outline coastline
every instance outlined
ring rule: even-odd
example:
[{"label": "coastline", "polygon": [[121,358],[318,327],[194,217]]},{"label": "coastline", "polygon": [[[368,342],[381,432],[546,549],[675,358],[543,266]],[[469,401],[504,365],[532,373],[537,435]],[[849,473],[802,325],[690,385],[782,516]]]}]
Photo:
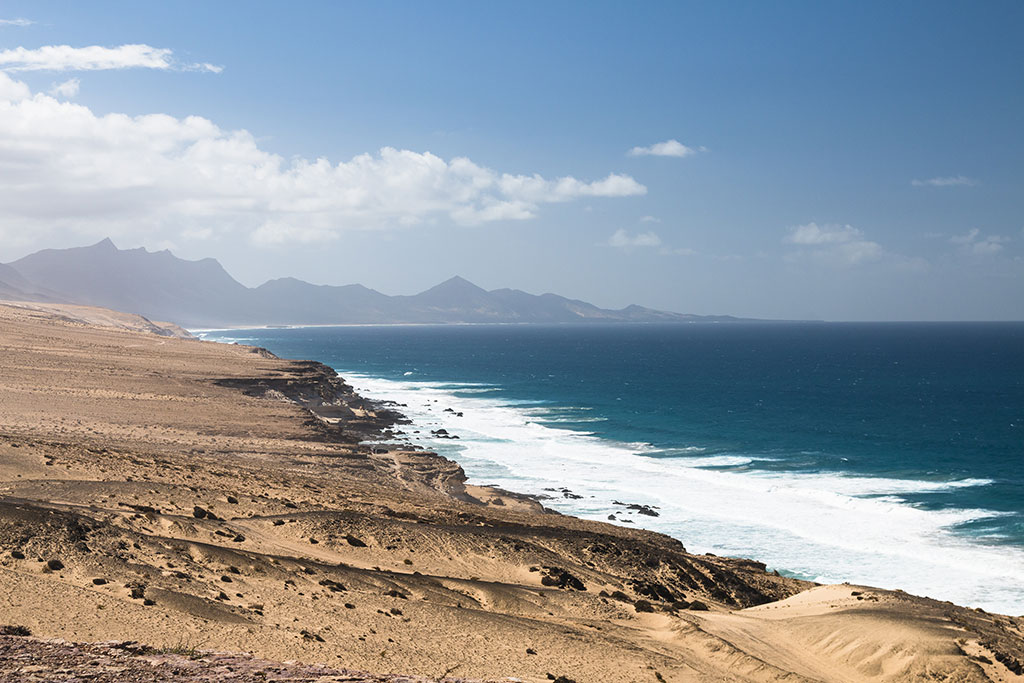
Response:
[{"label": "coastline", "polygon": [[[781,439],[739,403],[757,396],[741,383],[738,389],[718,383],[722,371],[668,381],[642,374],[655,344],[691,340],[698,352],[704,339],[727,342],[755,337],[735,330],[655,331],[494,330],[289,331],[211,335],[215,338],[265,344],[290,357],[314,357],[327,362],[366,396],[400,403],[414,422],[406,439],[460,462],[473,482],[555,499],[544,502],[564,513],[643,526],[680,539],[692,551],[756,558],[792,577],[827,583],[846,581],[903,590],[993,612],[1015,614],[1022,610],[1024,570],[1018,536],[993,541],[995,533],[1014,534],[1018,516],[1005,512],[1017,475],[1007,467],[1005,418],[971,421],[981,409],[910,411],[924,423],[934,417],[965,425],[959,444],[943,451],[914,451],[923,435],[941,442],[951,437],[948,429],[901,429],[909,421],[864,412],[837,391],[826,392],[861,420],[874,420],[906,442],[861,439],[858,423],[820,419],[828,413],[803,402],[779,403],[771,392],[761,395],[777,423],[792,423],[797,430]],[[645,362],[618,362],[605,351],[635,338]],[[1005,383],[970,382],[961,391],[991,386],[994,395],[1016,397],[1019,392]],[[665,393],[675,385],[682,396],[707,395],[715,408],[706,410]],[[659,517],[631,515],[614,501],[658,506]],[[568,359],[564,350],[591,339],[599,350]],[[757,340],[804,334],[795,330],[756,334]],[[779,378],[791,396],[809,389]],[[687,367],[695,361],[671,357],[666,367]],[[891,396],[873,389],[872,393],[881,405],[892,404]],[[965,459],[974,451],[991,457],[974,465]],[[939,458],[970,468],[932,466]],[[836,434],[829,445],[812,432]],[[743,359],[730,355],[728,367],[741,367]],[[898,385],[917,378],[896,372]],[[725,407],[740,411],[725,424]],[[933,334],[922,330],[911,337],[927,340]],[[839,329],[807,338],[844,334]],[[971,442],[980,431],[991,437]]]},{"label": "coastline", "polygon": [[[251,347],[181,341],[121,330],[103,330],[3,310],[4,380],[12,400],[0,410],[0,545],[3,549],[0,616],[9,623],[20,621],[39,635],[85,641],[116,637],[165,644],[173,632],[203,634],[212,647],[254,652],[261,657],[331,663],[367,670],[544,680],[550,671],[581,680],[676,680],[764,680],[848,670],[866,678],[861,655],[813,649],[813,656],[792,649],[808,632],[838,629],[868,616],[870,631],[850,630],[857,643],[915,641],[914,655],[896,667],[906,680],[935,667],[979,681],[1021,651],[1018,622],[890,591],[846,586],[819,587],[770,574],[756,561],[689,555],[680,543],[663,535],[560,515],[540,514],[536,503],[498,490],[466,489],[463,468],[434,453],[358,445],[368,434],[387,433],[402,418],[358,396],[331,369],[316,362],[284,361]],[[968,649],[958,647],[954,633],[968,633]],[[47,567],[59,552],[60,568]]]}]

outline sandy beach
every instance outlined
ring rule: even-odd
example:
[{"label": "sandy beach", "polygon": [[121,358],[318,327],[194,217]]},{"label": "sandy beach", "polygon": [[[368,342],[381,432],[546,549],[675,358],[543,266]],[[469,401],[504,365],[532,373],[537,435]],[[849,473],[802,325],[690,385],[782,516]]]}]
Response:
[{"label": "sandy beach", "polygon": [[[288,680],[384,680],[339,673],[343,669],[438,679],[562,681],[1021,681],[1024,641],[1020,620],[887,590],[845,584],[820,586],[770,573],[758,561],[689,554],[682,543],[664,535],[554,514],[527,497],[467,484],[458,464],[391,439],[392,447],[360,445],[369,438],[391,437],[403,416],[360,397],[328,368],[315,362],[282,360],[258,348],[194,341],[172,327],[98,309],[0,305],[0,626],[21,627],[35,638],[84,643],[133,640],[153,648],[138,656],[187,655],[195,670],[159,680],[200,680],[201,651],[248,653],[260,659],[240,680],[272,662],[295,661],[311,666]],[[50,680],[57,668],[26,671],[22,654],[45,645],[24,636],[0,634],[0,680]],[[104,650],[114,669],[132,667]]]}]

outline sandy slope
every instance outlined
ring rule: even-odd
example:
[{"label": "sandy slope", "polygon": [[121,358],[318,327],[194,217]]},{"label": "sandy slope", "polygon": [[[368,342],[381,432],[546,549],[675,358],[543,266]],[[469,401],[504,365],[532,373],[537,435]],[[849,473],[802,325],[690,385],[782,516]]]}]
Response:
[{"label": "sandy slope", "polygon": [[[1020,680],[1011,670],[1024,655],[1019,621],[896,593],[843,585],[820,587],[767,574],[757,562],[686,554],[681,544],[661,535],[545,513],[533,501],[465,485],[460,467],[432,454],[398,450],[379,452],[355,444],[367,434],[387,429],[394,416],[362,400],[317,364],[282,361],[255,349],[160,337],[143,332],[87,326],[48,311],[0,306],[0,624],[25,625],[36,635],[77,641],[136,640],[154,645],[252,652],[259,657],[382,672],[542,681],[561,674],[578,681],[889,680]],[[0,679],[11,675],[18,662],[0,658]],[[710,606],[709,612],[686,609],[694,600]],[[637,599],[649,601],[651,612],[636,610]]]}]

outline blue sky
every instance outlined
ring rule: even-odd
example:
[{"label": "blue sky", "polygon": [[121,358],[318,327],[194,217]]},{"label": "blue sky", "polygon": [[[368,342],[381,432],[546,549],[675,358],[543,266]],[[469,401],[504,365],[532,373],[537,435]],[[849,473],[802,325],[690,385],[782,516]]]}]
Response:
[{"label": "blue sky", "polygon": [[5,1],[0,16],[0,262],[37,249],[86,244],[110,235],[120,247],[168,248],[186,259],[213,256],[246,285],[289,274],[326,285],[360,282],[390,294],[416,292],[457,273],[485,287],[557,292],[613,308],[635,303],[678,311],[780,318],[860,319],[1024,319],[1024,40],[1024,6],[1016,2],[960,3],[496,3],[62,3]]}]

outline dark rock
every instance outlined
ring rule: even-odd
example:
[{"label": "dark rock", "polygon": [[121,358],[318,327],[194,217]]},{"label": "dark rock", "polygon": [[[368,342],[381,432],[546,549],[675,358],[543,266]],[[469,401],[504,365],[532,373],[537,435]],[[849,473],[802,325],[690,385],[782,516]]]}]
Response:
[{"label": "dark rock", "polygon": [[661,601],[671,602],[676,600],[678,596],[671,590],[662,584],[656,582],[638,581],[631,581],[632,587],[636,593],[645,597]]},{"label": "dark rock", "polygon": [[94,578],[92,581],[93,584],[99,586],[105,585],[109,582],[104,578]]},{"label": "dark rock", "polygon": [[367,547],[366,543],[360,539],[348,533],[345,538],[348,543],[352,546],[357,547]]},{"label": "dark rock", "polygon": [[544,567],[545,574],[541,579],[542,585],[564,589],[572,589],[580,591],[587,591],[586,586],[582,581],[567,571],[561,569],[556,567]]},{"label": "dark rock", "polygon": [[694,600],[689,604],[688,609],[692,611],[708,611],[709,609],[708,605],[698,600]]},{"label": "dark rock", "polygon": [[530,648],[526,648],[526,654],[529,655],[537,655],[537,653],[534,649]]},{"label": "dark rock", "polygon": [[64,568],[63,562],[60,559],[54,558],[49,560],[48,560],[46,564],[47,568],[53,571],[58,571]]},{"label": "dark rock", "polygon": [[238,499],[233,496],[229,495],[225,498],[229,504],[238,504]]},{"label": "dark rock", "polygon": [[10,556],[15,559],[25,559],[25,554],[18,550],[13,550],[10,552]]},{"label": "dark rock", "polygon": [[654,612],[653,604],[646,600],[640,599],[634,602],[634,607],[637,612]]},{"label": "dark rock", "polygon": [[199,506],[194,506],[193,512],[193,516],[198,519],[206,518],[209,514],[207,510]]},{"label": "dark rock", "polygon": [[28,627],[17,625],[7,625],[5,626],[0,626],[0,635],[7,636],[28,637],[32,635],[31,631]]}]

